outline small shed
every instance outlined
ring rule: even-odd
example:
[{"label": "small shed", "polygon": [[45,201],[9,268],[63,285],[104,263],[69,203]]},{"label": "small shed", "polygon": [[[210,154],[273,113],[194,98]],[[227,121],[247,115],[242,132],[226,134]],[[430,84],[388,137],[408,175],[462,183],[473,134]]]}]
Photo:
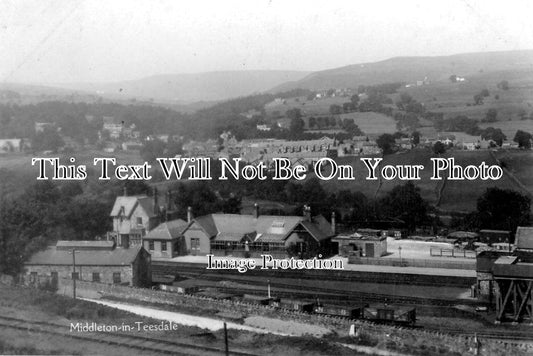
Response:
[{"label": "small shed", "polygon": [[344,257],[352,256],[354,255],[364,257],[381,257],[387,253],[387,237],[382,234],[362,234],[357,232],[350,235],[339,235],[333,238],[332,242],[338,244],[338,254]]}]

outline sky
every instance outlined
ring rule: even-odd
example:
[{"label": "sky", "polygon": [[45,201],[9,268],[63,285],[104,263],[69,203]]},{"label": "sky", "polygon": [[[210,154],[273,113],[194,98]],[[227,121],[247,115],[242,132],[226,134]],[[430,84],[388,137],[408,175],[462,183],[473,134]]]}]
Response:
[{"label": "sky", "polygon": [[533,49],[533,0],[449,0],[445,1],[413,0],[367,0],[363,1],[323,0],[196,0],[192,1],[162,0],[91,0],[0,0],[0,82],[42,83],[107,82],[137,79],[158,74],[240,70],[293,70],[314,71],[402,56],[430,56],[489,51]]}]

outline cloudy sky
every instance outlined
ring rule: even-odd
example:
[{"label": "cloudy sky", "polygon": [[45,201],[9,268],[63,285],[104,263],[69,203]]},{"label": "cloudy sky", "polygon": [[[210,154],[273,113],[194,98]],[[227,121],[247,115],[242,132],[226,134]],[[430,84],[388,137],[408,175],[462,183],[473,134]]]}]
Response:
[{"label": "cloudy sky", "polygon": [[234,70],[278,69],[287,70],[319,70],[401,56],[444,55],[467,52],[525,49],[533,49],[533,0],[449,0],[445,1],[391,0],[354,1],[328,0],[242,0],[195,0],[191,1],[161,0],[96,0],[88,1],[66,0],[0,0],[0,82],[26,82],[39,83],[120,81],[139,78],[157,74]]}]

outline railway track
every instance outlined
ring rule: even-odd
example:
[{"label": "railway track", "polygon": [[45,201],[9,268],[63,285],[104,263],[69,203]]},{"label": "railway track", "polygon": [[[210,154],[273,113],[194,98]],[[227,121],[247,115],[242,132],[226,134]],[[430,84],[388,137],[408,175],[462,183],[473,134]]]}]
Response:
[{"label": "railway track", "polygon": [[[38,321],[33,321],[10,317],[0,316],[0,327],[46,334],[65,337],[75,340],[79,340],[100,343],[158,354],[183,355],[225,355],[225,350],[218,348],[189,343],[165,340],[141,335],[137,333],[133,335],[129,335],[116,332],[99,332],[83,333],[71,332],[63,325],[48,322]],[[254,354],[238,351],[230,351],[230,355],[243,356],[253,356]]]},{"label": "railway track", "polygon": [[[281,297],[301,297],[309,299],[314,299],[318,298],[335,302],[343,302],[386,303],[390,303],[411,305],[452,306],[458,304],[457,300],[451,300],[421,297],[411,296],[405,296],[365,292],[337,290],[317,286],[311,287],[305,286],[305,292],[302,288],[296,289],[294,284],[283,283],[272,278],[271,283],[272,288],[276,288],[276,293]],[[235,293],[246,292],[246,293],[257,292],[257,288],[253,288],[253,286],[258,286],[257,280],[250,279],[234,278],[230,275],[225,275],[222,279],[240,284],[240,287],[224,287],[216,286],[217,289]],[[216,275],[212,275],[203,273],[199,274],[195,272],[181,272],[180,276],[200,279],[210,281],[220,281],[222,276]],[[477,301],[462,300],[461,304],[477,306],[481,304]],[[248,285],[252,287],[248,288],[241,285]],[[207,284],[202,287],[209,287]],[[264,287],[264,282],[260,285]]]}]

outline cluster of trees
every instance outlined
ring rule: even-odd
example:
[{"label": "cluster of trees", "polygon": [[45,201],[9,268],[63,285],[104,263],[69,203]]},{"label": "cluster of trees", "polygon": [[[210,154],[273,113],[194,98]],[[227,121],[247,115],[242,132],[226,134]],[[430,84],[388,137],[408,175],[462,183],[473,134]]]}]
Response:
[{"label": "cluster of trees", "polygon": [[475,231],[479,229],[486,229],[507,230],[514,234],[518,226],[530,226],[530,219],[531,199],[527,196],[513,190],[496,188],[498,187],[489,188],[478,198],[476,211],[464,216],[455,216],[451,223],[453,228]]},{"label": "cluster of trees", "polygon": [[[57,240],[68,239],[92,240],[97,236],[103,236],[111,227],[109,213],[116,196],[122,194],[122,185],[116,182],[107,184],[99,181],[95,178],[92,184],[84,184],[77,182],[70,182],[54,183],[50,181],[39,181],[27,187],[21,195],[9,196],[4,188],[0,195],[0,273],[14,274],[18,272],[23,261],[31,254]],[[128,183],[129,189],[133,195],[147,189],[136,184]]]},{"label": "cluster of trees", "polygon": [[481,131],[476,120],[471,119],[464,115],[460,115],[453,118],[444,119],[441,117],[435,118],[434,123],[435,129],[438,131],[453,131],[464,132],[471,135],[479,135]]},{"label": "cluster of trees", "polygon": [[484,101],[484,97],[485,98],[490,96],[490,91],[489,93],[488,89],[484,89],[479,93],[474,95],[474,105],[483,105]]}]

